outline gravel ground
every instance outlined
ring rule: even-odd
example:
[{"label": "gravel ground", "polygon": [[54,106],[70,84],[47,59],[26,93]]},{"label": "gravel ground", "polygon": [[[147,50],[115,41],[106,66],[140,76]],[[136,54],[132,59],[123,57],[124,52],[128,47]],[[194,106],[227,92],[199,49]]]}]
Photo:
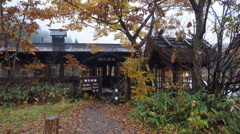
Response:
[{"label": "gravel ground", "polygon": [[114,120],[103,113],[102,109],[101,109],[104,105],[99,103],[95,103],[90,106],[87,106],[84,110],[83,115],[85,120],[83,121],[85,125],[85,131],[81,134],[85,133],[92,134],[112,134],[110,133],[117,134],[122,134],[123,128],[120,126],[122,126],[118,121]]},{"label": "gravel ground", "polygon": [[131,110],[131,106],[126,104],[112,105],[98,101],[86,101],[82,108],[76,110],[71,113],[75,113],[77,114],[73,117],[79,119],[72,122],[72,125],[76,125],[77,126],[70,130],[72,131],[71,132],[66,132],[70,134],[76,133],[81,134],[153,134],[152,132],[148,132],[148,130],[142,126],[142,125],[131,120],[130,119],[129,115]]}]

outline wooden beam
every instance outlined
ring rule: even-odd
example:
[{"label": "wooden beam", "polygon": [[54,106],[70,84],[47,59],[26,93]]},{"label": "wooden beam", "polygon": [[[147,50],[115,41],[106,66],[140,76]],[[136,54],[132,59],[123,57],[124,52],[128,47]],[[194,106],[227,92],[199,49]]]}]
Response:
[{"label": "wooden beam", "polygon": [[172,45],[165,37],[161,36],[161,37],[167,44],[167,46],[172,47]]},{"label": "wooden beam", "polygon": [[192,47],[191,43],[189,42],[185,39],[184,41],[188,46]]}]

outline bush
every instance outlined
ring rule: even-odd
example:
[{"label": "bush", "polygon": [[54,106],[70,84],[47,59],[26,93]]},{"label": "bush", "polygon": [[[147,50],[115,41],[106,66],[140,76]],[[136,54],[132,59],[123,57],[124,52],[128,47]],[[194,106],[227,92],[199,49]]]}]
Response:
[{"label": "bush", "polygon": [[140,121],[144,122],[152,127],[156,129],[163,129],[167,133],[240,133],[240,127],[239,106],[234,99],[228,98],[224,98],[219,95],[219,96],[212,95],[201,92],[191,94],[184,91],[180,90],[175,92],[160,91],[149,98],[144,99],[136,102],[136,107],[132,113],[132,116]]},{"label": "bush", "polygon": [[61,101],[62,99],[67,97],[67,94],[71,88],[71,85],[69,84],[63,84],[59,83],[54,85],[50,85],[49,83],[38,83],[35,85],[22,86],[20,85],[16,86],[7,88],[6,89],[2,89],[0,93],[0,105],[4,106],[21,105],[19,104],[30,103],[42,103],[51,102],[53,103]]}]

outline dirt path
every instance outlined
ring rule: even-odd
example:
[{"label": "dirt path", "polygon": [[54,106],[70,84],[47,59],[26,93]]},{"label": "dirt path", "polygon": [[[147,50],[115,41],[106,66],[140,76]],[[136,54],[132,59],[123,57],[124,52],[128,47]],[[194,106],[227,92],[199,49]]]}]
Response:
[{"label": "dirt path", "polygon": [[81,129],[79,132],[79,126],[77,132],[80,134],[148,134],[148,133],[141,125],[137,124],[129,119],[130,107],[130,105],[111,105],[98,101],[89,101],[81,110],[81,116],[78,116],[79,120],[78,124],[79,123],[81,123]]},{"label": "dirt path", "polygon": [[121,134],[124,130],[122,126],[122,124],[110,117],[109,116],[107,113],[104,113],[104,109],[102,108],[106,107],[107,104],[104,104],[100,102],[95,102],[94,104],[90,104],[92,105],[86,107],[83,112],[83,117],[86,117],[81,119],[85,119],[81,121],[84,122],[85,126],[85,131],[81,133],[96,134],[109,134],[107,133]]},{"label": "dirt path", "polygon": [[[63,103],[59,104],[58,109],[59,115],[57,115],[59,118],[59,134],[153,134],[153,132],[148,132],[148,130],[139,123],[130,119],[130,115],[132,108],[132,106],[128,104],[111,105],[104,103],[100,101],[88,100],[89,101],[84,100],[84,101],[75,102],[71,107],[65,107],[70,103]],[[47,116],[51,116],[46,112],[41,110],[39,114],[42,114],[38,116],[32,115],[27,117],[16,122],[15,121],[13,125],[5,127],[0,123],[0,131],[4,127],[4,129],[1,133],[3,132],[7,134],[16,134],[14,133],[23,134],[41,134],[44,130],[44,120]],[[17,126],[14,124],[23,124]],[[9,112],[5,115],[9,116]],[[46,110],[52,110],[51,109],[43,109]],[[35,110],[34,113],[38,113]],[[20,107],[20,112],[22,112]],[[23,115],[23,113],[20,114]],[[48,104],[51,105],[53,104]],[[29,112],[32,113],[34,112]]]}]

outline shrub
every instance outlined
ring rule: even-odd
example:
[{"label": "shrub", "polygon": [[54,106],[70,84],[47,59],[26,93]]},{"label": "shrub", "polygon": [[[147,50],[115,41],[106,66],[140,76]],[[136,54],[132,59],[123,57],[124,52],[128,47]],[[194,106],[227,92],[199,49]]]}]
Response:
[{"label": "shrub", "polygon": [[51,102],[53,103],[61,101],[62,98],[66,98],[67,97],[67,93],[69,92],[71,87],[70,84],[60,83],[54,84],[54,85],[47,83],[39,83],[39,84],[30,88],[30,95],[31,99],[29,98],[28,102],[32,103],[31,102],[31,101],[36,102],[44,103]]},{"label": "shrub", "polygon": [[71,85],[69,84],[63,84],[59,83],[54,85],[51,85],[47,83],[38,83],[35,85],[30,85],[26,86],[20,85],[12,87],[10,87],[6,89],[2,89],[0,93],[0,105],[7,106],[17,105],[27,103],[35,103],[33,102],[39,103],[53,102],[52,103],[58,102],[63,98],[67,97],[67,94],[71,88]]},{"label": "shrub", "polygon": [[219,95],[219,96],[204,93],[200,91],[196,93],[191,94],[185,91],[180,90],[175,92],[160,91],[149,98],[147,98],[138,101],[136,107],[132,113],[132,116],[140,121],[144,122],[149,125],[156,129],[163,129],[167,133],[240,133],[240,129],[239,104],[236,103],[236,101],[230,98],[224,98]]},{"label": "shrub", "polygon": [[21,104],[27,99],[29,92],[29,90],[26,90],[26,89],[22,87],[16,86],[16,87],[5,89],[2,90],[0,94],[0,105],[6,106],[10,105],[11,106],[17,104]]}]

